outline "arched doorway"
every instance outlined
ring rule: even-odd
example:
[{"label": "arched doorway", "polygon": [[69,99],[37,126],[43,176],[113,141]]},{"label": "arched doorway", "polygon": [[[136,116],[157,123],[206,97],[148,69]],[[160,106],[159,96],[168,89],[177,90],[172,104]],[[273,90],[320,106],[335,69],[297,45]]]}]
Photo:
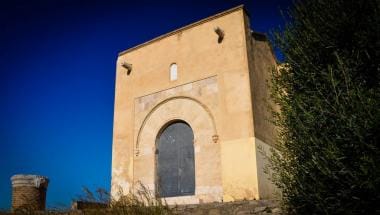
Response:
[{"label": "arched doorway", "polygon": [[161,131],[157,138],[156,147],[156,186],[159,197],[170,197],[177,196],[194,195],[195,191],[195,179],[194,156],[194,144],[193,146],[194,135],[191,127],[186,122],[180,121],[175,121],[165,126]]}]

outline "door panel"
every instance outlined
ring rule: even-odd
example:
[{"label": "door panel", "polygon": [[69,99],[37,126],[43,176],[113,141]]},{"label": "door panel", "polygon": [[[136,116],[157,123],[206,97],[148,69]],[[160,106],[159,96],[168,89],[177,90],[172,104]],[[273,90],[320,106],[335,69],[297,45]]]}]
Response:
[{"label": "door panel", "polygon": [[157,147],[158,151],[156,156],[157,166],[157,187],[160,197],[167,197],[189,195],[193,195],[195,191],[195,180],[194,157],[194,149],[193,142],[194,136],[192,130],[189,125],[183,122],[175,122],[165,128],[158,139]]}]

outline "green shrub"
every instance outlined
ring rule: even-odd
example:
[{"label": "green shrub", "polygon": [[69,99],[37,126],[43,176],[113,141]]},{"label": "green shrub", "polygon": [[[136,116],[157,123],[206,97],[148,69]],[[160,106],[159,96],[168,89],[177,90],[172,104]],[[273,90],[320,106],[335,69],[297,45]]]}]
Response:
[{"label": "green shrub", "polygon": [[275,124],[279,130],[277,146],[282,155],[275,152],[271,159],[271,167],[274,171],[273,180],[282,191],[282,196],[286,212],[298,214],[371,214],[380,213],[380,135],[380,0],[306,0],[294,2],[293,8],[289,10],[285,29],[274,34],[274,44],[283,52],[284,64],[280,69],[272,71],[271,85],[272,101],[279,107],[279,111],[273,111]]}]

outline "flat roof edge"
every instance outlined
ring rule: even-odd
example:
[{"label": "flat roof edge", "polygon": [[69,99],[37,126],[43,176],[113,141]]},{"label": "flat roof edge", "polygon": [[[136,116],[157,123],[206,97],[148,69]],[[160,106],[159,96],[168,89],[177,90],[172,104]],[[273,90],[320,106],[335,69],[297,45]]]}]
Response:
[{"label": "flat roof edge", "polygon": [[154,38],[145,42],[125,50],[118,53],[118,57],[132,51],[140,48],[152,43],[180,32],[184,30],[189,29],[215,19],[231,13],[242,9],[246,14],[248,14],[243,4],[242,4],[235,7],[221,12],[211,16],[205,18],[190,24],[184,26],[175,30],[169,32],[160,36]]}]

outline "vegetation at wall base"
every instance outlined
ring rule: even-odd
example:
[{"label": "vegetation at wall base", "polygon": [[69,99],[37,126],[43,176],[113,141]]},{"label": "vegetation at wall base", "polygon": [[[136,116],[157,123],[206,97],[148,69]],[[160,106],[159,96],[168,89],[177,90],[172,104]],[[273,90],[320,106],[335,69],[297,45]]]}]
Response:
[{"label": "vegetation at wall base", "polygon": [[95,193],[84,187],[84,195],[80,196],[74,201],[87,203],[87,207],[86,205],[85,208],[78,208],[85,214],[109,214],[132,215],[138,214],[141,215],[168,215],[172,214],[175,207],[169,207],[165,200],[157,197],[145,186],[141,183],[137,183],[135,190],[128,193],[123,192],[121,188],[116,195],[120,198],[115,199],[104,189],[97,189]]},{"label": "vegetation at wall base", "polygon": [[270,82],[274,121],[279,130],[276,146],[280,153],[274,151],[270,159],[270,166],[274,171],[272,179],[281,190],[285,210],[291,214],[380,214],[380,65],[380,0],[306,0],[295,2],[287,14],[287,26],[274,34],[274,45],[282,51],[285,63],[277,70],[273,70]]},{"label": "vegetation at wall base", "polygon": [[135,185],[136,186],[134,190],[126,193],[120,188],[116,194],[118,197],[117,199],[113,198],[108,191],[102,188],[98,188],[94,192],[84,186],[83,193],[74,198],[72,208],[67,208],[67,206],[62,206],[46,209],[48,210],[41,210],[33,205],[25,205],[12,211],[4,210],[0,210],[0,214],[44,215],[46,214],[59,215],[79,215],[84,214],[93,215],[106,215],[110,214],[121,215],[173,215],[177,207],[177,205],[169,206],[164,199],[159,198],[152,193],[153,192],[140,182]]}]

